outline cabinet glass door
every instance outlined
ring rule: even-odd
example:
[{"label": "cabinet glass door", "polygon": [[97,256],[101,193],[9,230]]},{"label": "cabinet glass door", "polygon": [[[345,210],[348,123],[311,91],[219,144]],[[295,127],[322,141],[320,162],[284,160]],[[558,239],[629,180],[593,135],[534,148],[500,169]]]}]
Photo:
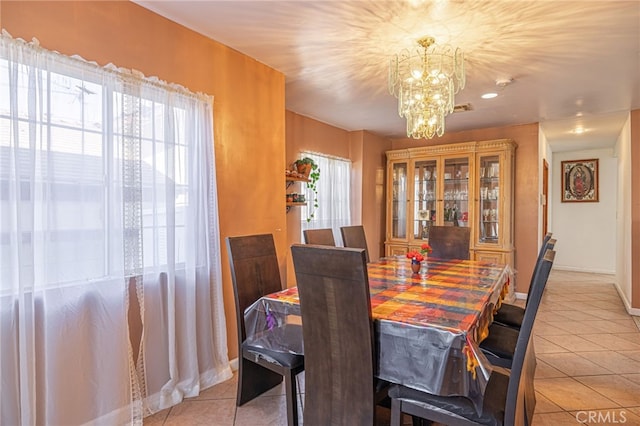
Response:
[{"label": "cabinet glass door", "polygon": [[492,155],[488,156],[481,156],[479,162],[479,174],[480,206],[478,214],[479,224],[479,243],[498,244],[502,225],[500,222],[501,214],[499,207],[500,193],[499,181],[500,179],[500,159],[498,155]]},{"label": "cabinet glass door", "polygon": [[407,202],[408,198],[407,189],[407,163],[394,163],[392,169],[393,180],[392,183],[392,194],[391,213],[392,217],[391,230],[391,237],[395,239],[407,239]]},{"label": "cabinet glass door", "polygon": [[414,191],[413,198],[414,202],[413,211],[413,239],[427,239],[430,227],[436,220],[437,215],[436,211],[437,189],[437,164],[435,160],[429,160],[427,161],[416,161],[414,167]]},{"label": "cabinet glass door", "polygon": [[467,157],[445,159],[443,179],[444,189],[443,197],[444,203],[443,209],[444,219],[444,225],[449,226],[469,226],[468,220],[469,216],[469,158]]}]

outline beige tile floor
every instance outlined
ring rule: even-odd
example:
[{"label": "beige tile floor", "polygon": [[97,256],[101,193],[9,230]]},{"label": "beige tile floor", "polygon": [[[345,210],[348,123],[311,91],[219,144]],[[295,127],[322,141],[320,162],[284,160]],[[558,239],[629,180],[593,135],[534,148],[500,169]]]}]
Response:
[{"label": "beige tile floor", "polygon": [[[533,426],[594,425],[619,424],[640,426],[640,318],[628,316],[613,285],[612,276],[559,271],[552,271],[534,328],[534,342],[538,361],[535,380],[537,403]],[[267,426],[286,425],[285,404],[282,387],[275,388],[242,407],[235,407],[236,378],[206,390],[197,398],[188,399],[178,405],[146,418],[144,423],[151,425]],[[387,412],[379,409],[378,424],[388,424]],[[299,375],[300,388],[304,390],[304,376]]]},{"label": "beige tile floor", "polygon": [[559,271],[552,271],[534,327],[534,343],[538,362],[535,383],[537,402],[533,426],[552,426],[584,424],[591,425],[619,424],[640,425],[640,318],[628,315],[614,286],[612,276]]}]

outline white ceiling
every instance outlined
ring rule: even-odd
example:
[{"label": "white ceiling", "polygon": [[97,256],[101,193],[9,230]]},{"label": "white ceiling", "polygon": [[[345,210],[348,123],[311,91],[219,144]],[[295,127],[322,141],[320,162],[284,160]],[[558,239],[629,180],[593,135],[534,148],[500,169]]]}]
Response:
[{"label": "white ceiling", "polygon": [[[465,53],[466,87],[456,95],[456,104],[471,103],[473,110],[447,116],[445,132],[539,122],[554,151],[606,147],[614,144],[630,110],[640,109],[640,0],[570,1],[523,0],[479,1],[474,0],[344,1],[195,1],[135,0],[142,6],[252,57],[282,72],[286,77],[286,109],[347,130],[366,130],[387,137],[405,137],[405,121],[397,115],[397,101],[387,90],[388,62],[392,55],[404,48],[414,47],[417,39],[426,35],[434,37],[437,44],[450,44],[461,48]],[[497,90],[499,97],[482,101],[480,94]],[[513,79],[513,83],[502,88],[496,85],[496,79]],[[579,124],[586,130],[582,135],[570,132]]]}]

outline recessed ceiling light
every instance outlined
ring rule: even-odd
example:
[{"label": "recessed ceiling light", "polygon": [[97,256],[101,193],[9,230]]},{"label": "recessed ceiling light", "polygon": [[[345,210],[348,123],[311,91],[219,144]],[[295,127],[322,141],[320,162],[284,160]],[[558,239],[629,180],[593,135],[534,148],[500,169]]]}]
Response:
[{"label": "recessed ceiling light", "polygon": [[510,77],[508,78],[500,78],[496,80],[496,85],[502,88],[503,88],[509,85],[514,82],[514,79]]},{"label": "recessed ceiling light", "polygon": [[581,125],[578,125],[570,131],[570,133],[579,135],[584,133],[588,131],[589,130],[585,128]]},{"label": "recessed ceiling light", "polygon": [[481,96],[482,99],[491,99],[496,97],[499,95],[496,93],[492,92],[490,93],[486,93],[482,95]]}]

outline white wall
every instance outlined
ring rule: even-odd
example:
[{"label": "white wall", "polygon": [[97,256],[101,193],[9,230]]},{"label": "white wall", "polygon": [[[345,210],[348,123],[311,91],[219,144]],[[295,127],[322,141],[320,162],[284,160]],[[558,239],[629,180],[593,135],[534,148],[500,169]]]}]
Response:
[{"label": "white wall", "polygon": [[[611,274],[616,274],[616,260],[617,246],[616,239],[617,227],[616,211],[618,204],[618,159],[614,157],[613,149],[599,149],[564,152],[555,152],[553,156],[552,173],[550,184],[553,188],[552,194],[553,198],[552,203],[554,209],[550,210],[553,236],[557,241],[554,269]],[[561,162],[569,160],[594,159],[599,159],[599,202],[561,202]]]},{"label": "white wall", "polygon": [[622,130],[615,147],[615,152],[618,162],[618,194],[617,211],[619,212],[616,225],[618,238],[616,250],[617,254],[616,258],[616,285],[627,310],[632,314],[636,315],[640,314],[640,312],[632,312],[630,301],[632,284],[631,275],[631,185],[630,177],[631,175],[631,131],[630,119],[628,119]]}]

